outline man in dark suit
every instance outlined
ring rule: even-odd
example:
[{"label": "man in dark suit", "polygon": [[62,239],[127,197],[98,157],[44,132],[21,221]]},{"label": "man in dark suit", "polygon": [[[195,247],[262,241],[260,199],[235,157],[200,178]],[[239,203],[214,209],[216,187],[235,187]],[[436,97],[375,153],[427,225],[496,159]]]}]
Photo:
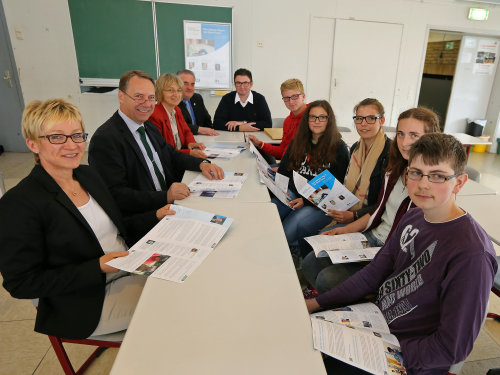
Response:
[{"label": "man in dark suit", "polygon": [[176,150],[165,141],[154,124],[147,121],[155,108],[155,90],[153,78],[144,72],[135,70],[125,73],[120,79],[118,96],[120,108],[113,116],[97,129],[90,142],[89,151],[89,163],[96,168],[108,186],[124,215],[149,211],[158,209],[166,204],[189,196],[189,188],[180,181],[185,170],[201,171],[208,179],[221,179],[225,175],[222,169],[206,160],[184,154]]},{"label": "man in dark suit", "polygon": [[202,96],[199,94],[195,93],[195,74],[190,70],[185,69],[177,71],[177,74],[183,82],[183,99],[178,106],[181,110],[184,118],[194,135],[198,134],[214,136],[220,134],[211,127],[213,127],[211,117],[206,108]]}]

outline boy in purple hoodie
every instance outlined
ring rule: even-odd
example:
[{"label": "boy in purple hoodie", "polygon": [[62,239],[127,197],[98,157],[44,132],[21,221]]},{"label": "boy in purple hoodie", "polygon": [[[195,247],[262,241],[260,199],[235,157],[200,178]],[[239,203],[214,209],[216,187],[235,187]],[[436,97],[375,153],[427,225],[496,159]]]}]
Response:
[{"label": "boy in purple hoodie", "polygon": [[456,204],[455,197],[468,179],[465,173],[466,157],[462,144],[451,135],[434,133],[423,135],[411,148],[407,173],[407,186],[410,197],[417,207],[408,211],[399,223],[390,239],[378,253],[372,262],[345,282],[314,299],[306,300],[309,312],[353,303],[371,293],[378,291],[377,304],[383,313],[391,331],[399,340],[408,374],[447,374],[450,366],[465,359],[471,351],[485,315],[489,294],[497,268],[496,255],[488,235],[473,218]]}]

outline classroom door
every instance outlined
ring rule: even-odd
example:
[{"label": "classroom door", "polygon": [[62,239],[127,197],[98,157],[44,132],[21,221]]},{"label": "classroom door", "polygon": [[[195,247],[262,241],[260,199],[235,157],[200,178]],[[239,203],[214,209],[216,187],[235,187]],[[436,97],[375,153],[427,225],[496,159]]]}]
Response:
[{"label": "classroom door", "polygon": [[353,127],[352,117],[354,105],[363,99],[369,97],[378,99],[385,107],[386,126],[396,126],[391,121],[401,45],[403,25],[397,24],[337,19],[335,23],[335,31],[332,67],[332,87],[330,101],[336,115],[338,125]]},{"label": "classroom door", "polygon": [[21,133],[21,118],[24,105],[14,60],[4,13],[1,1],[0,3],[0,72],[1,76],[0,85],[0,143],[6,151],[25,152],[27,149]]}]

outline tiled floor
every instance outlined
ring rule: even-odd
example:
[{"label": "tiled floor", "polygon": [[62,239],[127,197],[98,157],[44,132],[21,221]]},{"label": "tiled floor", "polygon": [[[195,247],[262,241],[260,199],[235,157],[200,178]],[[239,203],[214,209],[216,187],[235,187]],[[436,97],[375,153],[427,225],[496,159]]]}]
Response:
[{"label": "tiled floor", "polygon": [[[20,374],[51,375],[64,374],[51,347],[47,337],[33,331],[35,311],[30,301],[13,299],[4,289],[0,287],[0,375],[15,375]],[[500,367],[500,323],[488,319],[475,344],[474,349],[468,358],[460,374],[467,375],[483,375],[491,368]],[[33,165],[32,155],[27,153],[5,153],[0,156],[0,170],[4,174],[6,188],[9,189],[17,184],[19,180],[28,174]],[[469,165],[482,172],[481,183],[500,192],[500,155],[484,153],[470,153]],[[107,349],[94,363],[85,374],[108,374],[117,353],[117,349]],[[91,351],[92,347],[84,347],[70,344],[67,349],[70,357],[76,366],[80,365]],[[491,293],[490,304],[490,311],[500,313],[500,298]],[[497,253],[500,254],[500,247],[497,247]]]}]

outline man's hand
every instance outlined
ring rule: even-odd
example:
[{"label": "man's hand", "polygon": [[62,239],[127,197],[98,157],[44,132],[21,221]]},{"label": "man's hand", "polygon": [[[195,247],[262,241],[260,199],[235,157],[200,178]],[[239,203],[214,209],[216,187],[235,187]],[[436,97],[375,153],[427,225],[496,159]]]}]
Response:
[{"label": "man's hand", "polygon": [[168,203],[172,203],[176,200],[181,200],[189,196],[191,194],[187,185],[183,183],[173,183],[170,187],[167,192],[167,201]]},{"label": "man's hand", "polygon": [[189,154],[192,156],[204,159],[208,158],[207,157],[207,155],[201,150],[197,149],[193,149],[192,151],[191,149]]},{"label": "man's hand", "polygon": [[215,136],[219,135],[219,133],[215,130],[211,128],[207,127],[199,127],[198,130],[198,134],[202,135]]},{"label": "man's hand", "polygon": [[192,142],[188,144],[187,147],[190,150],[195,150],[199,149],[200,150],[204,150],[206,148],[204,144],[202,143],[201,143]]},{"label": "man's hand", "polygon": [[353,221],[354,217],[354,213],[350,211],[343,211],[331,210],[329,209],[327,215],[331,217],[338,223],[349,223]]},{"label": "man's hand", "polygon": [[113,267],[106,264],[106,262],[119,257],[128,256],[130,252],[126,251],[118,251],[114,252],[108,253],[99,258],[100,267],[102,272],[105,273],[115,273],[119,271],[119,269]]},{"label": "man's hand", "polygon": [[158,220],[160,220],[164,218],[165,216],[170,215],[175,215],[175,211],[170,209],[170,204],[167,204],[156,211],[156,216]]},{"label": "man's hand", "polygon": [[309,299],[305,300],[306,305],[309,313],[312,313],[320,309],[320,305],[318,303],[315,298],[311,298],[313,299]]},{"label": "man's hand", "polygon": [[219,180],[224,178],[224,173],[223,169],[215,164],[207,163],[202,162],[201,164],[200,162],[200,169],[203,175],[209,179],[210,180],[214,179]]},{"label": "man's hand", "polygon": [[293,200],[289,203],[289,207],[295,210],[302,208],[304,206],[304,202],[303,198],[298,198],[294,200]]},{"label": "man's hand", "polygon": [[253,143],[255,147],[259,148],[259,146],[261,142],[256,136],[250,134],[249,136],[248,134],[248,139]]}]

